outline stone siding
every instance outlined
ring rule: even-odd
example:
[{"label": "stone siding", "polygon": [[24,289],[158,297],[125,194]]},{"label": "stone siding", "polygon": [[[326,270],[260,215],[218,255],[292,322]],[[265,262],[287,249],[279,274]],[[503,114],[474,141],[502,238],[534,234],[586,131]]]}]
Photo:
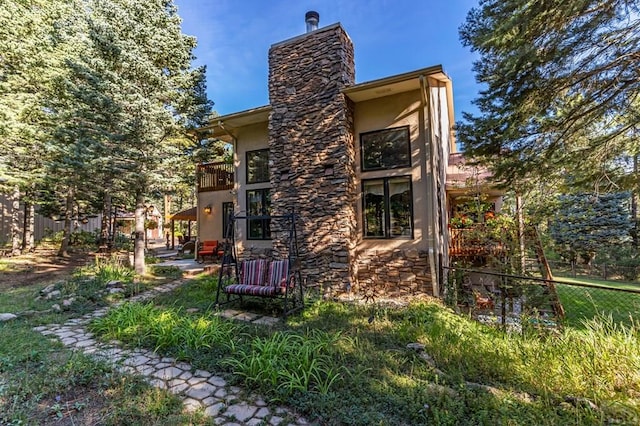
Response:
[{"label": "stone siding", "polygon": [[357,292],[363,294],[371,290],[376,297],[398,297],[422,294],[433,295],[430,270],[427,251],[421,250],[403,250],[397,249],[392,251],[374,250],[367,250],[359,253],[358,262],[358,285]]},{"label": "stone siding", "polygon": [[[302,217],[298,224],[298,237],[303,276],[308,285],[319,285],[328,293],[346,287],[355,281],[356,214],[355,209],[357,190],[355,171],[355,152],[353,130],[353,105],[340,90],[354,83],[355,75],[352,43],[340,25],[336,24],[272,46],[269,52],[269,93],[272,110],[269,123],[270,172],[272,214],[277,215],[295,210]],[[285,250],[286,242],[272,231],[274,252]]]}]

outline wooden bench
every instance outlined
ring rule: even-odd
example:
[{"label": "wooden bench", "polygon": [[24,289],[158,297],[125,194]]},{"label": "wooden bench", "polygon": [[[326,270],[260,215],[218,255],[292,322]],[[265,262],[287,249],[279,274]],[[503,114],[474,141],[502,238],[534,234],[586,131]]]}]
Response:
[{"label": "wooden bench", "polygon": [[219,241],[215,240],[204,240],[199,246],[197,253],[197,257],[196,261],[200,263],[204,262],[206,257],[211,257],[211,260],[214,260],[218,258],[223,255],[222,245]]}]

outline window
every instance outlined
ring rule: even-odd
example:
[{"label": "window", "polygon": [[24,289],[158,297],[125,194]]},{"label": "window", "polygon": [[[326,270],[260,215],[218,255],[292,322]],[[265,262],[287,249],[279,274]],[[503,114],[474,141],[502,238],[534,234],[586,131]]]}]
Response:
[{"label": "window", "polygon": [[409,131],[409,126],[396,128],[360,134],[361,145],[362,171],[407,167],[411,165]]},{"label": "window", "polygon": [[226,238],[228,229],[229,219],[230,216],[233,212],[233,203],[231,202],[223,202],[222,205],[222,227],[223,237]]},{"label": "window", "polygon": [[264,150],[250,151],[246,152],[246,163],[247,183],[250,184],[254,183],[267,182],[270,180],[269,171],[269,149],[262,149]]},{"label": "window", "polygon": [[377,179],[363,180],[363,208],[364,238],[396,238],[400,237],[413,238],[412,191],[410,177],[392,177]]},{"label": "window", "polygon": [[[268,215],[270,214],[270,190],[268,189],[247,190],[247,211],[249,216]],[[247,227],[248,239],[270,239],[270,219],[251,219],[247,221]]]}]

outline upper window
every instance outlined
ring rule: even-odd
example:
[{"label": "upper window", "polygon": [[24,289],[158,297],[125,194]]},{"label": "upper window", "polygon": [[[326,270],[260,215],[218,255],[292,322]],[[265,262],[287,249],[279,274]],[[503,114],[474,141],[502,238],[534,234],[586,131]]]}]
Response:
[{"label": "upper window", "polygon": [[407,167],[411,165],[410,149],[409,126],[400,127],[365,133],[360,135],[361,145],[362,167],[362,171]]},{"label": "upper window", "polygon": [[269,171],[269,149],[262,149],[264,150],[248,151],[246,154],[246,160],[247,168],[246,166],[247,182],[248,184],[264,182],[268,182],[270,180]]},{"label": "upper window", "polygon": [[410,177],[391,177],[378,179],[363,180],[363,200],[364,238],[413,238],[413,201]]}]

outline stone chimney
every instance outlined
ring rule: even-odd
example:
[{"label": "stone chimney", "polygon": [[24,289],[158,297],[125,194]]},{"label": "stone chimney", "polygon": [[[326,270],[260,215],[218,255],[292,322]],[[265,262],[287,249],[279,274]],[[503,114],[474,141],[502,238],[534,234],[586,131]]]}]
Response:
[{"label": "stone chimney", "polygon": [[[302,216],[298,224],[298,237],[303,277],[308,285],[319,284],[326,294],[346,289],[355,282],[355,265],[356,227],[355,207],[357,191],[355,176],[355,151],[353,133],[353,105],[340,90],[354,84],[355,76],[352,42],[340,24],[334,24],[273,45],[269,52],[269,94],[272,110],[269,122],[269,135],[272,214],[281,214],[294,210]],[[274,251],[282,248],[282,238],[272,229]],[[318,13],[308,12],[306,18],[309,29],[309,18],[317,24]]]}]

